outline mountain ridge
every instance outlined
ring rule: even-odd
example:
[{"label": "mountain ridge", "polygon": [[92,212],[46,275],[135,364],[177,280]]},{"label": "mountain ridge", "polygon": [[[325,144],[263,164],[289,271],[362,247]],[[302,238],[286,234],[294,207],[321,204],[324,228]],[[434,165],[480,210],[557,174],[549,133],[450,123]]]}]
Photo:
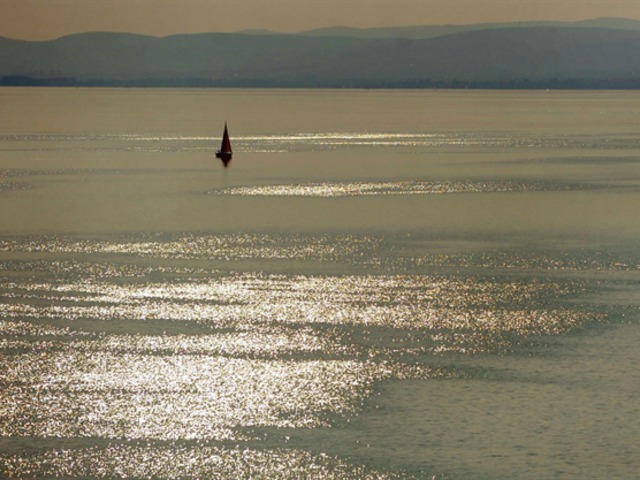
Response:
[{"label": "mountain ridge", "polygon": [[216,33],[182,34],[159,37],[127,33],[93,32],[74,34],[43,42],[32,42],[0,38],[0,85],[33,85],[219,87],[381,88],[436,87],[475,88],[640,88],[640,22],[631,21],[638,29],[606,28],[589,26],[571,27],[559,26],[507,27],[465,30],[429,38],[324,36],[274,33]]},{"label": "mountain ridge", "polygon": [[500,28],[554,27],[580,28],[591,27],[617,29],[640,30],[640,20],[612,17],[602,17],[600,18],[570,22],[550,21],[509,22],[495,23],[485,23],[461,25],[452,24],[434,25],[420,25],[396,27],[361,28],[341,26],[326,27],[299,32],[298,35],[311,36],[351,36],[361,38],[403,38],[424,39],[472,30],[486,30]]}]

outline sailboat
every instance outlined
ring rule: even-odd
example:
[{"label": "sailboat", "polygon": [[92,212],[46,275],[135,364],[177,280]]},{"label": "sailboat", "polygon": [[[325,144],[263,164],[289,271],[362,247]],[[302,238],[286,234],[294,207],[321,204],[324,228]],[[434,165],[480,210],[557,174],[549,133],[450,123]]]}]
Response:
[{"label": "sailboat", "polygon": [[228,163],[232,160],[232,150],[228,132],[227,124],[225,121],[225,124],[222,142],[220,149],[216,153],[216,157],[220,159],[225,167],[227,167]]}]

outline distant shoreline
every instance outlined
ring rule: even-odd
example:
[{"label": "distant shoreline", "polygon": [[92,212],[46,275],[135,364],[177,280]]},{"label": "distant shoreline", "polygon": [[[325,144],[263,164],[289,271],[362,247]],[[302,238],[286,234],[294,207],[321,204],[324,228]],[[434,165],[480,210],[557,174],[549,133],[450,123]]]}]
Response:
[{"label": "distant shoreline", "polygon": [[273,89],[391,89],[395,90],[412,89],[440,89],[507,90],[640,90],[640,78],[632,78],[624,80],[596,80],[582,79],[548,80],[468,81],[433,81],[429,80],[391,83],[387,82],[371,82],[335,83],[331,82],[317,83],[288,83],[261,81],[227,82],[204,79],[187,79],[105,80],[81,80],[74,78],[43,78],[24,76],[0,76],[0,87],[45,87],[96,88],[194,88]]}]

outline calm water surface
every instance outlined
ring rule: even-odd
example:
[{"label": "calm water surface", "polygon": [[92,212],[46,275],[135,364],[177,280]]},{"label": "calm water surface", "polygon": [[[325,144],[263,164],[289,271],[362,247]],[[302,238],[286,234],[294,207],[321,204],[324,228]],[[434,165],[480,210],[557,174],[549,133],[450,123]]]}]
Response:
[{"label": "calm water surface", "polygon": [[[636,478],[640,467],[640,349],[640,243],[640,94],[633,92],[537,92],[27,89],[1,88],[0,101],[0,476],[8,478],[83,478],[548,479]],[[224,122],[228,120],[235,156],[227,170],[214,157]]]}]

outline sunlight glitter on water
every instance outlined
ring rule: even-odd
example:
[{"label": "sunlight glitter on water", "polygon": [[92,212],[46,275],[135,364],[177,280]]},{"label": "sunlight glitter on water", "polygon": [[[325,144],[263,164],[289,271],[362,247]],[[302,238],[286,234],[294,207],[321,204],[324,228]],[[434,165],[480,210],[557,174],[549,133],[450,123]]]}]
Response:
[{"label": "sunlight glitter on water", "polygon": [[281,196],[304,197],[341,197],[387,195],[417,195],[467,193],[527,192],[581,190],[588,188],[583,185],[561,184],[550,184],[529,182],[491,181],[444,181],[440,182],[402,181],[393,182],[371,182],[327,183],[272,185],[236,187],[208,192],[215,195],[250,196]]},{"label": "sunlight glitter on water", "polygon": [[[577,280],[494,279],[474,276],[385,274],[329,275],[224,272],[198,267],[206,275],[200,276],[184,266],[173,270],[152,262],[143,267],[129,261],[148,256],[159,260],[184,255],[206,256],[211,249],[231,250],[230,238],[213,236],[194,241],[187,237],[166,242],[115,242],[73,241],[55,238],[4,241],[6,254],[44,254],[41,261],[4,261],[10,269],[2,289],[5,300],[0,304],[0,346],[2,350],[0,418],[13,419],[2,423],[1,435],[43,437],[233,441],[253,439],[246,427],[304,428],[330,426],[335,416],[355,415],[378,381],[387,379],[456,377],[462,373],[438,366],[437,355],[508,351],[529,335],[555,335],[588,323],[606,321],[606,315],[572,308],[562,300],[583,293],[587,287]],[[381,247],[381,238],[349,237],[335,244],[329,236],[307,245],[302,237],[247,236],[244,240],[246,250],[223,255],[266,255],[340,259],[358,259],[366,265]],[[101,252],[105,255],[135,254],[127,262],[105,263],[97,270],[92,262],[60,261],[57,256],[71,251]],[[124,321],[130,334],[107,334],[107,325]],[[199,324],[204,330],[195,335],[184,333],[189,324]]]},{"label": "sunlight glitter on water", "polygon": [[170,239],[156,238],[141,238],[137,240],[108,241],[76,240],[57,237],[35,237],[16,240],[0,239],[0,251],[13,252],[86,253],[128,254],[145,257],[181,259],[210,259],[233,260],[247,259],[334,260],[347,260],[351,257],[357,258],[370,251],[375,251],[382,239],[365,235],[315,235],[311,237],[295,235],[232,234],[228,235],[188,235]]},{"label": "sunlight glitter on water", "polygon": [[[143,439],[247,440],[252,436],[241,432],[239,428],[275,426],[290,428],[328,426],[332,415],[354,414],[375,383],[385,378],[438,378],[447,373],[434,369],[355,360],[261,360],[257,358],[237,358],[221,356],[214,350],[201,354],[176,351],[134,354],[121,350],[120,345],[129,345],[137,340],[120,337],[115,349],[111,338],[85,343],[72,342],[67,348],[35,343],[1,360],[0,381],[5,387],[0,394],[0,418],[12,420],[0,423],[0,436],[62,437],[89,437]],[[144,342],[143,349],[156,339]],[[164,346],[172,347],[170,339]]]},{"label": "sunlight glitter on water", "polygon": [[[561,270],[640,270],[640,255],[631,251],[612,251],[581,246],[579,251],[558,247],[554,249],[523,251],[505,246],[462,253],[442,251],[437,239],[412,240],[410,236],[392,238],[370,235],[311,235],[243,234],[216,235],[142,236],[133,239],[81,240],[53,236],[0,239],[0,252],[67,254],[106,254],[158,259],[203,260],[299,260],[319,262],[343,262],[353,266],[382,267],[397,271],[410,271],[433,267],[442,267]],[[130,263],[119,264],[84,262],[77,260],[50,260],[46,262],[0,262],[5,271],[55,272],[59,275],[80,274],[86,277],[143,277],[152,274],[176,274],[218,276],[222,272],[191,265],[153,266]]]},{"label": "sunlight glitter on water", "polygon": [[[81,478],[134,478],[138,479],[175,478],[245,479],[266,478],[276,480],[291,480],[303,478],[313,480],[373,480],[418,479],[424,476],[398,472],[386,472],[382,470],[355,465],[337,457],[320,454],[314,455],[307,452],[290,448],[272,449],[256,449],[235,447],[203,446],[186,445],[182,446],[111,444],[105,447],[79,448],[68,448],[40,453],[23,453],[10,456],[0,454],[0,458],[6,466],[4,472],[8,478],[50,477]],[[429,476],[433,480],[437,480],[435,476]]]},{"label": "sunlight glitter on water", "polygon": [[[189,335],[180,334],[166,335],[92,335],[88,332],[76,332],[66,329],[35,325],[25,322],[4,322],[0,326],[0,332],[9,338],[0,338],[0,350],[32,350],[33,336],[46,337],[37,341],[38,347],[66,351],[90,352],[106,351],[116,353],[162,354],[219,355],[238,357],[273,358],[282,358],[288,355],[300,356],[314,354],[344,354],[351,353],[347,347],[337,344],[337,340],[328,335],[320,337],[312,332],[299,329],[277,332],[278,328],[265,329],[265,332],[244,332]],[[91,337],[81,341],[69,341],[66,337],[72,334]]]},{"label": "sunlight glitter on water", "polygon": [[[397,132],[316,132],[253,134],[233,133],[234,151],[248,153],[275,153],[371,147],[427,149],[452,147],[465,148],[559,148],[570,149],[603,148],[603,139],[591,136],[532,135],[516,135],[512,133],[467,131],[458,132],[442,131],[401,133]],[[77,134],[73,135],[53,134],[0,135],[0,151],[61,151],[65,150],[95,152],[101,151],[140,152],[198,152],[211,151],[211,145],[219,142],[219,137],[206,135],[144,134],[126,134]],[[637,139],[629,136],[620,136],[613,138],[607,138],[604,146],[609,149],[629,149],[638,148]]]},{"label": "sunlight glitter on water", "polygon": [[305,427],[327,425],[326,412],[353,413],[376,379],[384,378],[386,372],[376,365],[353,361],[264,361],[195,355],[165,356],[66,351],[26,354],[16,357],[13,366],[22,365],[21,374],[12,378],[2,375],[4,384],[9,386],[1,393],[0,417],[21,418],[20,422],[3,423],[0,434],[6,436],[24,436],[89,437],[143,439],[209,439],[222,440],[246,437],[235,430],[240,427],[260,426]]},{"label": "sunlight glitter on water", "polygon": [[431,328],[526,331],[547,331],[561,330],[582,323],[584,314],[559,308],[545,310],[531,308],[531,304],[544,298],[555,299],[583,291],[579,283],[537,282],[518,281],[504,282],[424,276],[321,276],[240,274],[222,277],[218,280],[183,283],[139,284],[124,285],[108,282],[33,284],[16,282],[12,303],[0,304],[0,312],[7,318],[46,318],[70,320],[84,318],[103,320],[122,318],[140,321],[155,319],[204,323],[219,328],[243,328],[273,322],[292,324],[376,325],[397,328]]}]

